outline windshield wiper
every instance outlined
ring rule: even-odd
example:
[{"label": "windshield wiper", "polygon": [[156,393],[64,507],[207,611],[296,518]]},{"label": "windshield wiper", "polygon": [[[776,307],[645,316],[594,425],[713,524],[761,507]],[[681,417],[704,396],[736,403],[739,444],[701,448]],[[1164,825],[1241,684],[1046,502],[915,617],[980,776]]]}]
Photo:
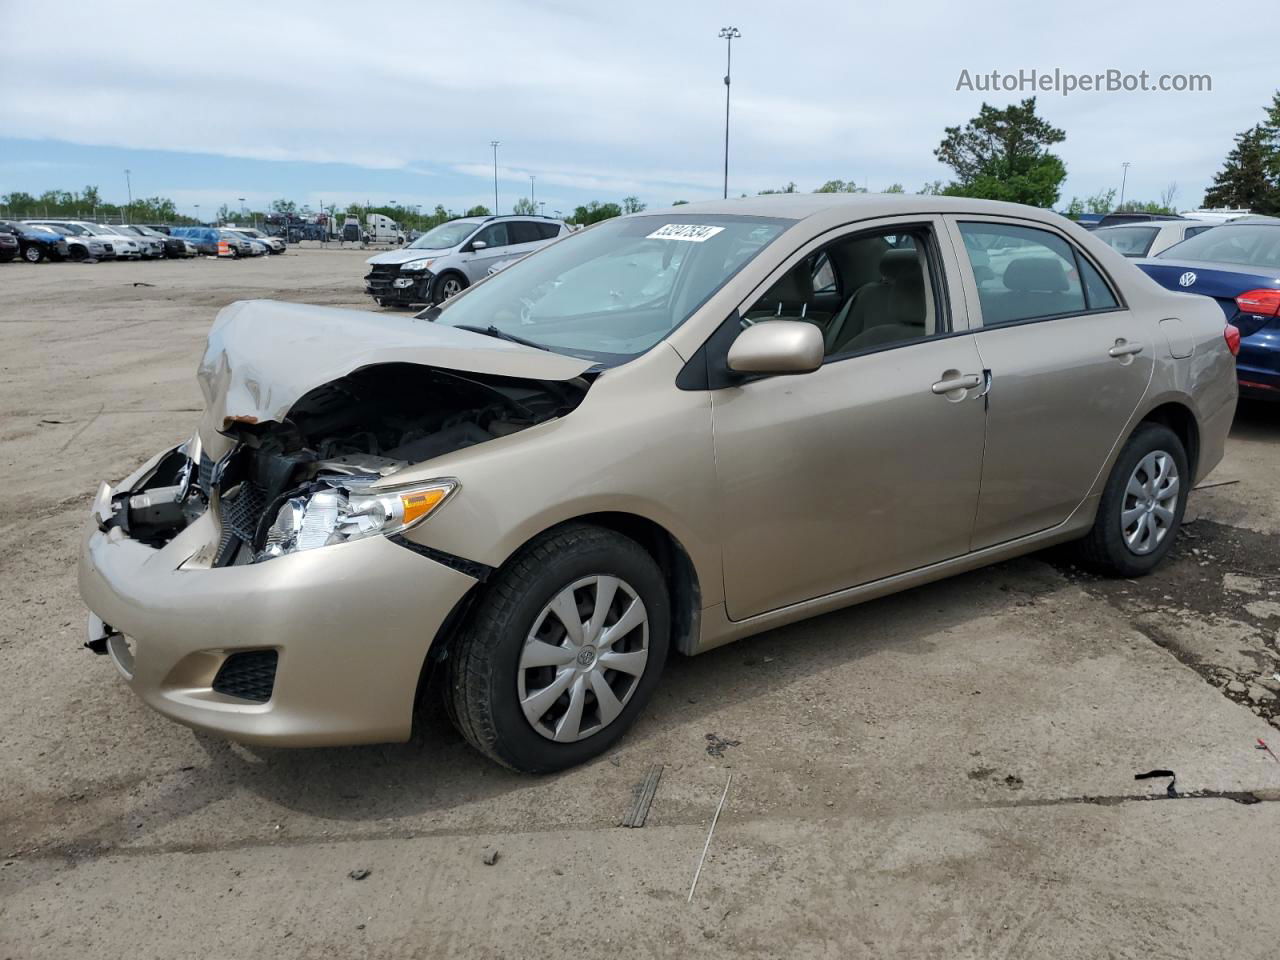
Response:
[{"label": "windshield wiper", "polygon": [[551,349],[543,345],[507,332],[491,324],[486,327],[475,325],[456,325],[455,328],[485,335],[546,351]]}]

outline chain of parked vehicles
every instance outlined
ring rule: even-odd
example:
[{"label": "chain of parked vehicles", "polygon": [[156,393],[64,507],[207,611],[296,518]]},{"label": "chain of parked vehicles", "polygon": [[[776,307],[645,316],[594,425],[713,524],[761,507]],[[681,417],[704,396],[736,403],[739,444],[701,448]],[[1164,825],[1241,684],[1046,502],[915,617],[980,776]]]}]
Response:
[{"label": "chain of parked vehicles", "polygon": [[306,239],[325,240],[348,240],[362,244],[374,243],[402,245],[408,238],[398,223],[383,215],[371,214],[364,225],[352,216],[336,232],[325,224],[312,231],[295,229],[291,222],[268,224],[268,230],[230,224],[219,226],[174,226],[163,224],[102,224],[90,220],[49,217],[42,218],[0,219],[0,263],[20,259],[32,263],[64,261],[96,262],[112,260],[179,259],[201,256],[235,258],[283,254],[289,243]]}]

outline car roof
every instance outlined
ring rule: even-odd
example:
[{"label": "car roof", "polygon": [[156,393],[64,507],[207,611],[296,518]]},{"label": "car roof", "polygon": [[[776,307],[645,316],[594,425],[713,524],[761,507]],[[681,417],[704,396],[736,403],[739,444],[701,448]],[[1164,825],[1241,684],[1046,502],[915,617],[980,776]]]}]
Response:
[{"label": "car roof", "polygon": [[722,215],[754,216],[794,220],[819,219],[837,224],[851,220],[910,215],[950,214],[988,215],[1037,220],[1058,225],[1071,222],[1050,210],[1009,202],[928,194],[877,194],[793,193],[694,202],[664,209],[652,209],[625,216],[632,217]]}]

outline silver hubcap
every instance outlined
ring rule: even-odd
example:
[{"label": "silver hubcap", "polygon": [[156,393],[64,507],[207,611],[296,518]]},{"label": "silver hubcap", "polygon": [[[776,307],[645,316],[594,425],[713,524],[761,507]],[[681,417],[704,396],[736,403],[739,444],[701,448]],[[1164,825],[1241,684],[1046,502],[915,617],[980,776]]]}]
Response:
[{"label": "silver hubcap", "polygon": [[1139,463],[1127,483],[1120,520],[1123,537],[1128,548],[1134,554],[1145,555],[1157,548],[1173,527],[1179,489],[1179,479],[1173,457],[1164,451],[1157,450],[1147,454]]},{"label": "silver hubcap", "polygon": [[560,742],[574,742],[596,734],[615,720],[633,695],[647,666],[649,631],[647,610],[635,590],[618,577],[600,575],[583,578],[559,591],[538,615],[521,651],[517,677],[518,694],[522,710],[533,728],[546,738]]},{"label": "silver hubcap", "polygon": [[461,291],[461,284],[455,279],[450,278],[445,280],[442,285],[442,298],[447,299],[452,297]]}]

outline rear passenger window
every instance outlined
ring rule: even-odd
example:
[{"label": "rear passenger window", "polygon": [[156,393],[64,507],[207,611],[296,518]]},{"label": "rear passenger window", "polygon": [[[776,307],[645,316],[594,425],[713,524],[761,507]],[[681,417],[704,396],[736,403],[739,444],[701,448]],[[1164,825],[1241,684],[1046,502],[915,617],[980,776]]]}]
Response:
[{"label": "rear passenger window", "polygon": [[1008,224],[970,222],[959,225],[978,290],[983,325],[987,327],[1085,311],[1088,307],[1074,252],[1065,240],[1047,231]]},{"label": "rear passenger window", "polygon": [[508,223],[508,228],[511,244],[518,244],[536,242],[542,239],[538,225],[532,222],[524,221],[513,221]]},{"label": "rear passenger window", "polygon": [[1098,271],[1092,264],[1077,253],[1077,259],[1081,276],[1083,281],[1088,309],[1093,310],[1118,308],[1118,304],[1114,295]]}]

